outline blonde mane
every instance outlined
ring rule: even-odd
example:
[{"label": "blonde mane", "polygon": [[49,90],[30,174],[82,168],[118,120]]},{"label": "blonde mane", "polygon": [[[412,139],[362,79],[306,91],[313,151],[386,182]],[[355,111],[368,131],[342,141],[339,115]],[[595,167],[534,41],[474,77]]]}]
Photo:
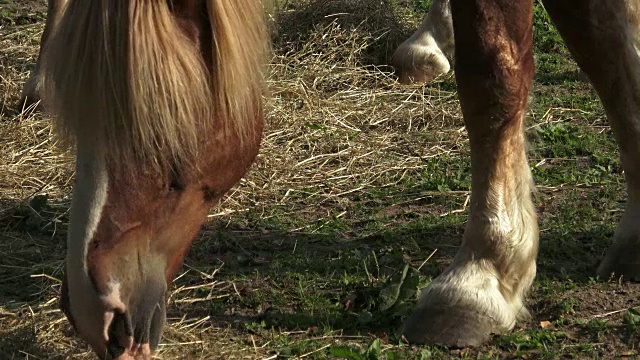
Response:
[{"label": "blonde mane", "polygon": [[192,163],[202,145],[206,143],[211,127],[222,120],[222,129],[234,131],[242,138],[251,135],[252,129],[250,125],[259,110],[264,88],[263,71],[268,41],[261,2],[256,0],[206,0],[212,39],[213,64],[208,67],[197,43],[189,39],[176,20],[167,1],[129,0],[71,0],[45,50],[44,63],[44,93],[47,104],[58,116],[57,127],[62,138],[68,144],[73,144],[79,136],[89,140],[106,159],[133,169],[142,161],[160,164],[184,165]]}]

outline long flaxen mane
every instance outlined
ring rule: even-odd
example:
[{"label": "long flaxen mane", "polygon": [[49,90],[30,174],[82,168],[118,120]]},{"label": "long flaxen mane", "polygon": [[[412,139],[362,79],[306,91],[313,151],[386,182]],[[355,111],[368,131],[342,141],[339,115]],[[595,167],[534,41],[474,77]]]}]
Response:
[{"label": "long flaxen mane", "polygon": [[57,129],[65,143],[72,144],[81,138],[108,160],[134,168],[141,160],[159,164],[188,164],[193,160],[215,121],[224,121],[223,129],[234,131],[244,137],[251,135],[251,124],[259,108],[264,89],[263,72],[268,41],[261,1],[254,0],[207,0],[206,5],[211,26],[213,63],[207,66],[196,43],[187,37],[173,15],[168,1],[128,0],[70,0],[65,12],[45,50],[44,63],[45,101],[57,116]]}]

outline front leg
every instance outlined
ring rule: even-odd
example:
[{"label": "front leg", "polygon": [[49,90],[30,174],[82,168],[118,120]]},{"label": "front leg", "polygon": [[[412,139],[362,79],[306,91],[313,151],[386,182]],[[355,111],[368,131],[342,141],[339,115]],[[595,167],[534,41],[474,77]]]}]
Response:
[{"label": "front leg", "polygon": [[523,124],[528,94],[534,71],[532,36],[532,5],[531,1],[497,0],[451,0],[456,50],[456,77],[461,105],[471,145],[472,189],[469,218],[461,248],[450,266],[422,292],[418,305],[405,324],[404,334],[409,341],[460,347],[479,345],[489,339],[491,335],[511,330],[518,319],[528,314],[524,304],[524,297],[535,276],[538,247],[537,217],[531,198],[533,183],[526,156]]},{"label": "front leg", "polygon": [[23,88],[21,93],[20,106],[26,108],[38,104],[37,108],[42,109],[40,103],[42,86],[41,69],[41,60],[43,51],[52,32],[59,19],[62,15],[66,6],[68,0],[49,0],[48,2],[47,17],[44,30],[41,39],[39,53],[35,68],[31,73]]}]

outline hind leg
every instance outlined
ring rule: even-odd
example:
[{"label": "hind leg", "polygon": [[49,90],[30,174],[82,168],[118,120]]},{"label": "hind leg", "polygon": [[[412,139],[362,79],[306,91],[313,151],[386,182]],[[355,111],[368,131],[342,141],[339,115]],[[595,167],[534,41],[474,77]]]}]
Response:
[{"label": "hind leg", "polygon": [[[68,0],[49,0],[48,2],[47,17],[44,30],[41,39],[39,53],[35,68],[31,73],[22,90],[21,95],[20,106],[26,108],[40,103],[40,93],[42,85],[42,81],[40,75],[40,64],[43,50],[51,33],[63,11]],[[37,108],[42,108],[39,104]]]},{"label": "hind leg", "polygon": [[578,64],[588,76],[595,88],[602,102],[618,142],[627,185],[628,198],[625,212],[615,234],[615,242],[608,251],[597,272],[601,277],[622,276],[626,279],[640,280],[640,59],[635,47],[634,36],[638,29],[631,28],[629,19],[637,18],[638,14],[626,13],[624,1],[578,0],[546,0],[545,5]]},{"label": "hind leg", "polygon": [[538,245],[538,232],[536,214],[531,198],[532,178],[526,157],[523,124],[528,94],[534,70],[531,24],[532,12],[532,1],[498,0],[451,0],[455,32],[456,74],[459,96],[471,145],[472,189],[469,218],[461,247],[450,266],[421,293],[418,305],[405,324],[404,334],[409,341],[419,343],[433,343],[460,347],[478,345],[487,340],[493,334],[510,330],[519,318],[528,315],[523,303],[524,297],[535,276]]},{"label": "hind leg", "polygon": [[429,82],[439,75],[446,74],[451,68],[446,56],[451,56],[453,52],[453,27],[449,0],[434,0],[418,30],[409,38],[402,43],[395,52],[392,58],[392,64],[395,68],[400,82],[407,84],[421,82]]}]

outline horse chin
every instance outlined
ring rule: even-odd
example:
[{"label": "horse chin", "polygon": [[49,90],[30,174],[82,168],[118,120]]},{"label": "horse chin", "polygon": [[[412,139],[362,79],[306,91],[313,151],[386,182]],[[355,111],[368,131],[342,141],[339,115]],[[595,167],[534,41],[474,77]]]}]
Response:
[{"label": "horse chin", "polygon": [[102,315],[104,308],[97,305],[100,303],[98,295],[90,284],[75,277],[71,276],[72,282],[69,281],[69,275],[65,273],[61,290],[61,301],[60,305],[61,309],[77,333],[90,344],[97,354],[104,353],[104,333],[100,331],[106,318]]}]

